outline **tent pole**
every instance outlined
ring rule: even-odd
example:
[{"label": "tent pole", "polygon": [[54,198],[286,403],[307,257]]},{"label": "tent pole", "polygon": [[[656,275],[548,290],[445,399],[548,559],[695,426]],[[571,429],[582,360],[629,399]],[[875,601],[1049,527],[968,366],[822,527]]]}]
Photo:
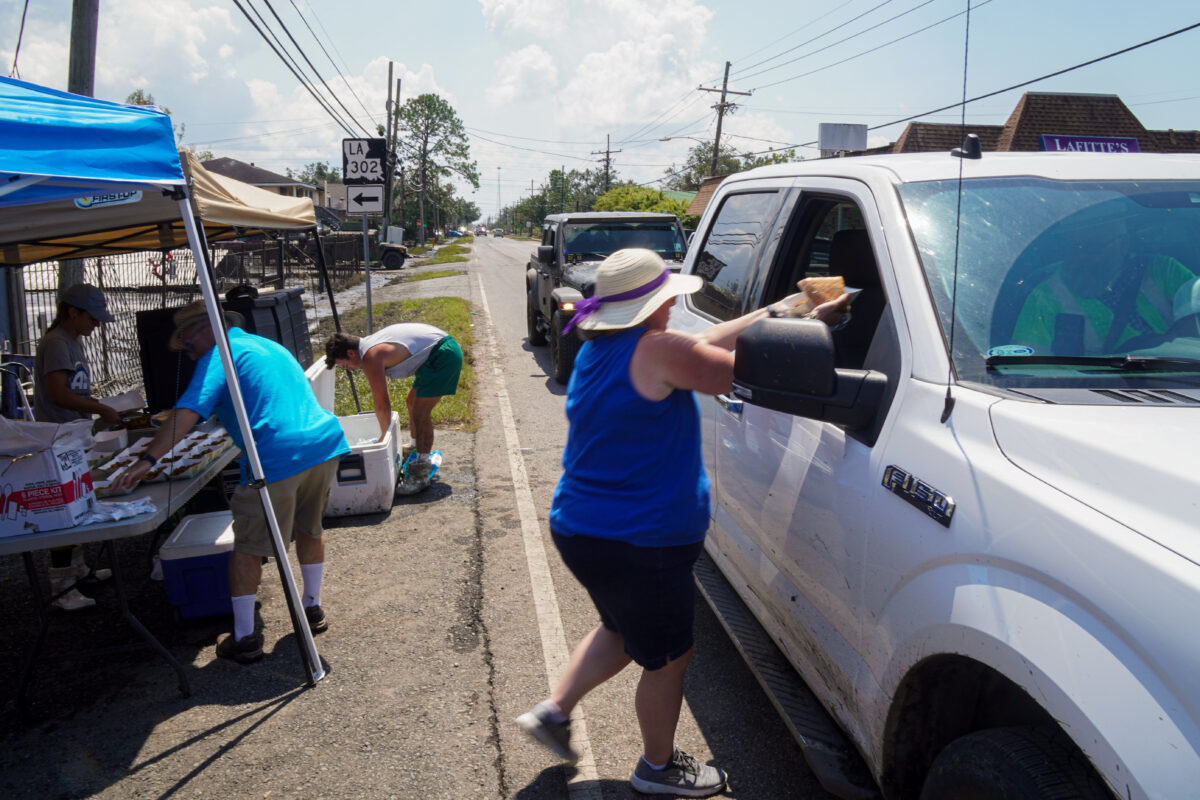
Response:
[{"label": "tent pole", "polygon": [[[336,331],[341,333],[342,329],[336,305],[334,291],[330,279],[323,248],[323,244],[318,229],[314,227],[313,231],[316,248],[316,259],[322,282],[324,283],[329,299],[333,319]],[[355,404],[356,412],[361,413],[362,409],[353,378],[349,370],[344,370]]]},{"label": "tent pole", "polygon": [[264,473],[248,418],[238,379],[233,366],[232,355],[219,304],[215,294],[206,253],[206,243],[193,215],[186,193],[179,201],[181,215],[184,221],[190,246],[198,265],[197,275],[213,332],[221,334],[214,337],[227,382],[250,468],[253,485],[257,485],[269,531],[273,549],[295,631],[300,652],[311,686],[325,676],[300,599],[264,478]]}]

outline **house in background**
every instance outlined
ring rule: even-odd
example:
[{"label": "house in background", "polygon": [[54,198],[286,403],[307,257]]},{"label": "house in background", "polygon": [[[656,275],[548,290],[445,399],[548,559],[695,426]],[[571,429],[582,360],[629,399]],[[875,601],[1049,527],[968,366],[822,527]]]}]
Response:
[{"label": "house in background", "polygon": [[[1152,130],[1145,127],[1116,94],[1024,93],[1004,125],[979,125],[967,121],[964,132],[977,134],[983,152],[1038,151],[1111,153],[1116,157],[1125,152],[1200,153],[1200,130]],[[958,123],[910,122],[896,141],[883,146],[845,153],[845,157],[894,153],[949,152],[963,143],[964,127]],[[688,215],[701,215],[724,175],[705,179],[687,211]]]},{"label": "house in background", "polygon": [[226,157],[209,160],[201,163],[207,170],[281,195],[297,197],[307,197],[313,200],[316,206],[327,206],[320,188],[269,171],[257,166]]},{"label": "house in background", "polygon": [[[984,125],[966,124],[966,132],[978,134],[983,151],[1065,151],[1121,154],[1126,152],[1200,153],[1200,130],[1151,130],[1146,128],[1116,94],[1024,93],[1004,125]],[[914,122],[908,124],[899,138],[891,144],[853,154],[866,154],[947,151],[962,144],[963,128],[960,124]]]}]

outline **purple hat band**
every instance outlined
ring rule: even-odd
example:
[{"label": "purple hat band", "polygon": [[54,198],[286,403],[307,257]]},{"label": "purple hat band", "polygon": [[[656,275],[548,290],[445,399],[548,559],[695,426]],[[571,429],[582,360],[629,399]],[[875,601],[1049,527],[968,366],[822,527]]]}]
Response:
[{"label": "purple hat band", "polygon": [[603,297],[592,296],[584,299],[576,304],[574,314],[563,329],[563,333],[569,333],[576,323],[585,320],[598,310],[603,303],[618,302],[636,299],[652,293],[664,284],[670,276],[670,270],[665,268],[658,277],[649,282],[629,291]]}]

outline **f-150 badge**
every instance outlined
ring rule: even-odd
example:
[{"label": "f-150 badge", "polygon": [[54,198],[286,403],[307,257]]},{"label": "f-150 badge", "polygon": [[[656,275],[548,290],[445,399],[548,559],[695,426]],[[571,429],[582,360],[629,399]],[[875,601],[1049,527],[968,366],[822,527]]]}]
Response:
[{"label": "f-150 badge", "polygon": [[882,485],[914,506],[947,528],[950,526],[955,507],[953,499],[899,467],[891,465],[886,468],[883,476]]}]

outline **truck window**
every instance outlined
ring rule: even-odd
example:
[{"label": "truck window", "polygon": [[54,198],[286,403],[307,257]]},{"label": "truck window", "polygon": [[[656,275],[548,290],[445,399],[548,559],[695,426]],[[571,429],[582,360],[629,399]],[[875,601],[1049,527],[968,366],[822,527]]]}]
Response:
[{"label": "truck window", "polygon": [[742,313],[758,259],[767,241],[778,206],[778,191],[733,194],[724,199],[701,250],[697,257],[694,271],[705,280],[704,286],[688,298],[696,309],[721,320],[732,319]]},{"label": "truck window", "polygon": [[629,248],[643,248],[652,250],[668,261],[681,259],[685,250],[685,244],[680,227],[673,221],[635,222],[613,221],[566,223],[563,232],[563,253],[602,258],[618,250]]}]

